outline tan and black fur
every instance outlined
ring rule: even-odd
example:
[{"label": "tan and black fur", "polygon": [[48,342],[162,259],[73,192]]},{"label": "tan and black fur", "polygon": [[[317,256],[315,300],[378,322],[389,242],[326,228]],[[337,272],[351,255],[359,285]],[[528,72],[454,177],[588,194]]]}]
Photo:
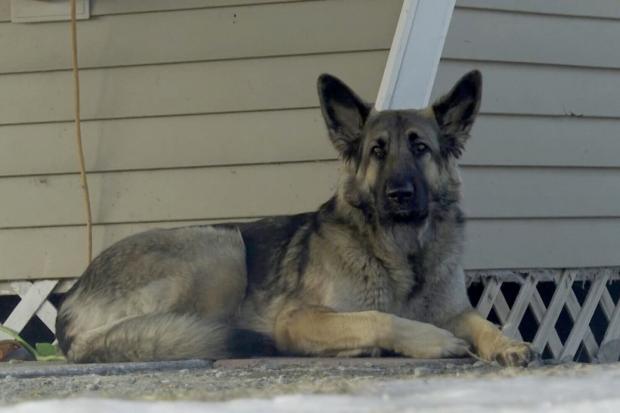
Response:
[{"label": "tan and black fur", "polygon": [[529,345],[509,339],[472,309],[467,297],[462,262],[464,219],[460,206],[461,191],[456,159],[461,155],[480,104],[481,76],[476,70],[463,77],[448,94],[424,110],[375,111],[337,78],[324,74],[318,81],[320,102],[330,137],[343,162],[342,178],[334,196],[313,213],[267,218],[256,222],[147,231],[118,242],[95,259],[69,293],[59,312],[57,331],[60,346],[69,359],[76,362],[97,362],[236,357],[269,354],[325,356],[348,356],[386,352],[421,358],[465,356],[471,347],[483,358],[511,365],[525,365],[532,356]]}]

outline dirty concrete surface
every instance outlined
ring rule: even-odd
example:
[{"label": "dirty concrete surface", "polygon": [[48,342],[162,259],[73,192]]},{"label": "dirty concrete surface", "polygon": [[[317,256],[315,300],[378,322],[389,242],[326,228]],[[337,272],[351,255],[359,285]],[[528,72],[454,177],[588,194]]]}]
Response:
[{"label": "dirty concrete surface", "polygon": [[[192,361],[175,364],[163,363],[141,363],[145,368],[131,369],[133,363],[102,365],[50,365],[37,367],[34,363],[15,364],[0,370],[0,402],[6,404],[29,400],[75,397],[97,397],[139,400],[196,400],[219,401],[236,398],[263,397],[294,393],[345,393],[353,391],[362,385],[389,380],[413,378],[434,374],[460,375],[469,370],[481,371],[492,367],[475,366],[473,361],[463,360],[441,361],[413,361],[404,359],[281,359],[224,360],[213,363]],[[66,370],[75,374],[66,375]]]},{"label": "dirty concrete surface", "polygon": [[[594,365],[572,363],[557,365],[539,365],[526,368],[505,368],[473,360],[416,360],[395,358],[391,359],[262,359],[209,362],[193,361],[169,364],[85,365],[41,365],[26,363],[0,366],[0,404],[6,406],[26,401],[54,399],[116,399],[146,401],[195,401],[220,402],[235,399],[260,399],[266,402],[283,395],[342,395],[350,398],[346,405],[353,406],[355,400],[364,400],[364,407],[379,402],[372,411],[397,411],[398,403],[412,396],[407,389],[416,389],[420,396],[433,389],[456,389],[462,394],[474,391],[484,391],[499,383],[507,389],[511,388],[510,380],[526,378],[524,385],[538,398],[543,397],[542,386],[568,379],[573,388],[564,396],[560,387],[554,397],[564,400],[568,397],[575,397],[575,383],[588,383],[594,385],[591,379],[604,376],[606,380],[595,388],[610,386],[613,394],[620,384],[620,364]],[[442,396],[432,403],[430,411],[442,411],[442,404],[450,400]],[[460,405],[453,405],[448,411],[463,411]],[[313,402],[301,399],[297,403],[318,406]],[[330,399],[329,405],[333,408],[341,399]],[[336,411],[317,407],[317,411]],[[490,397],[497,396],[498,389]],[[205,402],[204,407],[214,405]]]}]

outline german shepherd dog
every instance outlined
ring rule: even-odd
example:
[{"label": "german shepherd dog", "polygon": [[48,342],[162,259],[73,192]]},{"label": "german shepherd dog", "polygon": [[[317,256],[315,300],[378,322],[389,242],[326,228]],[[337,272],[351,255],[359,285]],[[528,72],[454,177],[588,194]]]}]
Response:
[{"label": "german shepherd dog", "polygon": [[129,237],[109,247],[94,260],[68,294],[60,309],[56,326],[60,348],[71,362],[105,362],[167,360],[197,358],[213,359],[270,354],[318,356],[346,356],[396,354],[417,358],[465,357],[472,348],[483,360],[496,360],[505,365],[527,365],[533,354],[528,344],[510,339],[475,311],[468,300],[461,260],[464,238],[464,217],[459,205],[461,196],[457,160],[464,148],[480,104],[482,81],[479,71],[472,71],[459,80],[450,92],[425,109],[376,111],[337,78],[329,75],[319,76],[318,89],[322,112],[332,142],[343,162],[341,179],[335,195],[314,212],[267,218],[253,222],[152,230]]}]

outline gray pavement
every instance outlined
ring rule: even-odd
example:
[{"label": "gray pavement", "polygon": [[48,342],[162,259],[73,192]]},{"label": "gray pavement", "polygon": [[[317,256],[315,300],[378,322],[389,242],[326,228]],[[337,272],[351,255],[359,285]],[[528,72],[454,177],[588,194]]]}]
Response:
[{"label": "gray pavement", "polygon": [[[550,411],[590,411],[590,407],[597,407],[597,412],[620,411],[620,364],[597,365],[571,364],[534,366],[527,368],[505,368],[468,359],[444,360],[417,360],[396,358],[364,359],[267,358],[263,359],[150,363],[93,364],[85,365],[25,363],[0,365],[0,406],[0,413],[40,411],[65,413],[87,409],[97,412],[96,406],[108,406],[111,410],[131,413],[181,410],[191,412],[194,407],[202,412],[219,411],[302,411],[327,413],[335,411],[535,411],[542,406],[553,407]],[[139,403],[121,402],[117,400],[139,401]],[[357,410],[349,410],[347,406],[357,406]],[[569,410],[579,405],[581,410]]]}]

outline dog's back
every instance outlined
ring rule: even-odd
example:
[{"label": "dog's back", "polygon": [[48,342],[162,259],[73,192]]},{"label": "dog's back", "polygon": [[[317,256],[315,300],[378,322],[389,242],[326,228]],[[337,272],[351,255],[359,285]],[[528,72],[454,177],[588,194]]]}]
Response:
[{"label": "dog's back", "polygon": [[59,311],[56,328],[60,347],[71,361],[82,362],[111,361],[136,361],[199,358],[218,358],[243,355],[249,351],[270,351],[269,341],[259,334],[237,329],[227,321],[233,316],[245,294],[247,281],[244,243],[238,230],[234,228],[189,227],[169,230],[154,230],[132,236],[115,244],[95,259],[68,294]]}]

